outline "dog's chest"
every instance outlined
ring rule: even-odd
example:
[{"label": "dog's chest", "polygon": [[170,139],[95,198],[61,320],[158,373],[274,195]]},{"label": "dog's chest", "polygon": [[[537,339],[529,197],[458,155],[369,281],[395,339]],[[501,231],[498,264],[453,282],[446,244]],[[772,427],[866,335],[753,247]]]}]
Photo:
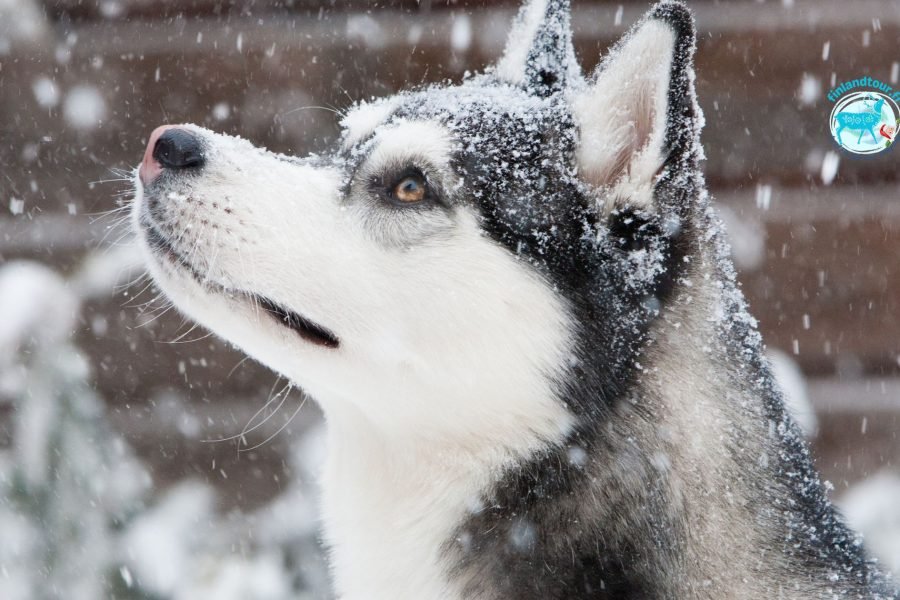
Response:
[{"label": "dog's chest", "polygon": [[455,467],[451,459],[441,463],[431,458],[416,457],[413,449],[399,456],[390,456],[358,439],[348,443],[346,439],[332,444],[323,476],[323,515],[338,596],[343,600],[415,598],[422,600],[452,600],[460,597],[446,576],[447,561],[443,556],[443,549],[478,498],[479,466],[473,462],[467,470]]}]

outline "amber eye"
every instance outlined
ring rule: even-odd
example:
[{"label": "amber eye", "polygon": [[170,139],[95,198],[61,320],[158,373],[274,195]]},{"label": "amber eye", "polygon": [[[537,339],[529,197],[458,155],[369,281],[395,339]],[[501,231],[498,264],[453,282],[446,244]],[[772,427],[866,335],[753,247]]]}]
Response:
[{"label": "amber eye", "polygon": [[398,201],[406,203],[413,203],[422,201],[426,193],[426,185],[423,178],[415,175],[411,175],[405,177],[398,182],[393,191],[393,195]]}]

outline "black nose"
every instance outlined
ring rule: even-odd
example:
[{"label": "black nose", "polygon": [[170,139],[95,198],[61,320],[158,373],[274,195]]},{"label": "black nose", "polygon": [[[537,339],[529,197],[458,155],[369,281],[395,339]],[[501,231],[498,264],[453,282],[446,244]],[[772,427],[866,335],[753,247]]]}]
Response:
[{"label": "black nose", "polygon": [[162,167],[174,169],[189,169],[202,167],[205,162],[200,139],[192,133],[183,129],[172,128],[165,131],[158,139],[153,150],[153,158],[159,162]]}]

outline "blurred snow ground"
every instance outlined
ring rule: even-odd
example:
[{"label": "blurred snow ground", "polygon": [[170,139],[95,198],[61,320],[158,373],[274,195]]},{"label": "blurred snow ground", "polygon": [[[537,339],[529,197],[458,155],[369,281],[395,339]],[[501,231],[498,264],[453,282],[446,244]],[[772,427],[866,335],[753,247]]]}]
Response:
[{"label": "blurred snow ground", "polygon": [[151,475],[107,419],[104,404],[91,389],[91,367],[70,341],[83,298],[112,289],[134,272],[134,252],[127,249],[91,257],[69,282],[39,263],[18,261],[0,267],[0,403],[12,406],[12,444],[0,450],[0,592],[2,600],[64,599],[94,600],[98,598],[194,600],[201,597],[222,600],[280,600],[330,597],[327,572],[317,537],[316,495],[312,488],[320,459],[320,435],[300,437],[289,459],[296,476],[272,502],[251,513],[219,513],[215,491],[209,484],[188,479],[164,491],[154,489]]},{"label": "blurred snow ground", "polygon": [[849,525],[864,536],[864,541],[870,553],[879,559],[885,570],[893,573],[896,582],[900,573],[900,501],[900,475],[896,471],[884,470],[855,485],[842,495],[838,503],[844,514]]}]

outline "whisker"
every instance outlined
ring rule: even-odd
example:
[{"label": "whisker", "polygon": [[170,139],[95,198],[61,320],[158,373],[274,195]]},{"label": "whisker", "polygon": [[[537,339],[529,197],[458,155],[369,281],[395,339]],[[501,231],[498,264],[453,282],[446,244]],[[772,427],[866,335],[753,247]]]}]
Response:
[{"label": "whisker", "polygon": [[287,428],[299,412],[304,406],[308,397],[305,393],[303,399],[287,421],[274,433],[262,442],[249,448],[243,449],[239,448],[238,453],[247,452],[255,450],[265,445],[280,434],[283,430]]},{"label": "whisker", "polygon": [[[161,312],[155,315],[149,320],[140,324],[140,327],[145,327],[149,325],[157,320],[164,315],[168,313],[171,309],[175,307],[174,303],[169,302],[169,306],[168,306]],[[161,341],[156,343],[162,343]]]},{"label": "whisker", "polygon": [[250,358],[249,355],[241,359],[229,372],[226,376],[225,380],[229,379],[232,374],[246,361]]},{"label": "whisker", "polygon": [[198,323],[193,323],[191,327],[184,333],[179,335],[173,340],[163,343],[173,344],[178,343],[195,330],[199,325]]},{"label": "whisker", "polygon": [[160,342],[167,344],[187,344],[201,341],[210,337],[214,335],[214,332],[210,331],[203,335],[197,338],[186,340],[179,339],[190,333],[194,328],[193,328],[175,340]]},{"label": "whisker", "polygon": [[131,181],[131,178],[120,177],[109,179],[102,179],[88,182],[89,185],[100,184]]},{"label": "whisker", "polygon": [[145,273],[141,277],[147,276],[148,278],[147,284],[138,292],[128,299],[124,301],[121,307],[124,308],[140,308],[140,306],[145,306],[151,303],[161,295],[157,295],[148,302],[141,305],[135,305],[130,303],[137,301],[138,298],[155,284],[154,280]]},{"label": "whisker", "polygon": [[342,112],[331,107],[311,105],[309,106],[304,106],[295,108],[275,115],[274,120],[277,121],[282,118],[299,111],[313,109],[318,109],[328,111],[333,113],[339,116],[343,116]]},{"label": "whisker", "polygon": [[[139,285],[143,278],[147,278],[152,285],[152,280],[149,279],[149,273],[145,270],[143,270],[134,278],[130,281],[117,284],[113,287],[113,293],[117,294],[135,286]],[[149,285],[141,290],[135,297],[147,289]]]},{"label": "whisker", "polygon": [[[268,400],[253,414],[244,427],[239,433],[224,438],[203,440],[204,442],[215,443],[244,438],[247,434],[252,432],[262,426],[273,416],[274,416],[285,402],[290,391],[289,387],[290,383],[286,384],[278,393],[273,396],[274,388],[281,378],[277,377]],[[260,414],[261,414],[276,401],[281,398],[280,402],[270,414],[257,423],[251,426]],[[284,392],[287,388],[287,393]]]}]

